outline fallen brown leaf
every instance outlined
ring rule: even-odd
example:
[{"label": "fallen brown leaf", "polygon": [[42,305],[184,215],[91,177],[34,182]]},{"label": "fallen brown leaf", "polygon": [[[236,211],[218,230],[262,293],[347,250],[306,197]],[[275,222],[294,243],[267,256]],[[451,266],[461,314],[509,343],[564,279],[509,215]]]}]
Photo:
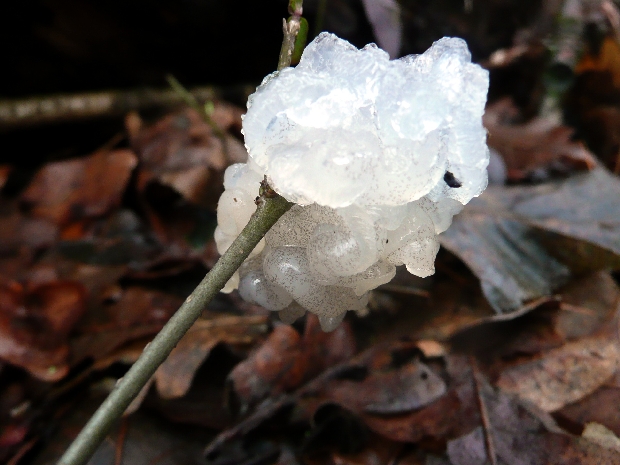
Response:
[{"label": "fallen brown leaf", "polygon": [[7,362],[24,368],[38,378],[47,381],[57,381],[66,375],[69,369],[68,363],[69,349],[67,341],[69,333],[83,314],[85,309],[86,292],[81,284],[67,281],[57,281],[49,283],[37,285],[29,289],[15,282],[3,284],[0,288],[0,358]]},{"label": "fallen brown leaf", "polygon": [[248,346],[254,342],[268,330],[268,318],[260,316],[223,316],[210,319],[199,319],[178,343],[164,363],[159,367],[154,376],[158,392],[165,399],[181,397],[187,393],[197,370],[208,356],[212,348],[219,343]]},{"label": "fallen brown leaf", "polygon": [[616,333],[610,335],[585,338],[572,342],[543,354],[538,358],[504,370],[497,381],[497,385],[506,391],[516,394],[533,403],[543,410],[550,412],[557,410],[590,394],[602,385],[616,373],[620,362],[620,344]]},{"label": "fallen brown leaf", "polygon": [[559,124],[552,119],[536,118],[524,124],[511,124],[510,120],[517,118],[518,111],[510,99],[502,99],[488,106],[484,116],[484,124],[488,131],[488,145],[500,153],[506,165],[509,180],[521,180],[539,169],[552,167],[556,163],[556,168],[560,167],[560,163],[564,165],[564,169],[571,169],[592,170],[596,165],[596,160],[583,144],[572,140],[574,129]]},{"label": "fallen brown leaf", "polygon": [[[105,305],[103,301],[106,297],[104,293],[106,289],[100,289],[100,294],[96,296],[100,301],[91,302],[91,310],[79,328],[80,334],[71,340],[72,352],[72,363],[77,363],[87,358],[95,360],[106,356],[124,344],[131,341],[154,335],[158,332],[173,313],[178,309],[182,302],[181,298],[162,292],[139,287],[131,287],[125,290],[114,288],[114,294],[110,297],[114,303]],[[95,275],[100,277],[107,271],[103,268]],[[114,270],[108,269],[113,278]]]},{"label": "fallen brown leaf", "polygon": [[620,204],[616,200],[620,195],[620,181],[601,167],[590,172],[575,175],[565,180],[534,186],[524,186],[509,188],[490,186],[479,198],[472,200],[461,214],[455,218],[451,227],[439,237],[441,244],[463,260],[480,279],[485,296],[498,313],[514,311],[530,300],[549,295],[568,280],[571,269],[582,272],[620,267]]},{"label": "fallen brown leaf", "polygon": [[0,165],[0,190],[3,190],[2,189],[6,183],[12,170],[12,167],[8,165]]},{"label": "fallen brown leaf", "polygon": [[133,152],[124,149],[109,151],[101,151],[84,158],[47,164],[38,172],[21,198],[24,202],[32,207],[32,213],[62,225],[76,219],[97,217],[106,214],[114,207],[119,205],[130,176],[138,161]]},{"label": "fallen brown leaf", "polygon": [[582,427],[589,422],[596,422],[604,425],[613,431],[616,435],[620,435],[620,386],[602,386],[591,394],[579,400],[560,409],[556,414],[559,418],[570,424],[572,424]]},{"label": "fallen brown leaf", "polygon": [[573,280],[569,284],[558,290],[558,294],[561,298],[560,308],[562,311],[557,314],[554,326],[557,333],[567,340],[575,339],[589,335],[602,328],[602,326],[611,321],[616,313],[620,302],[620,288],[608,271],[602,271],[585,275]]},{"label": "fallen brown leaf", "polygon": [[261,400],[268,395],[275,396],[293,389],[330,367],[350,358],[355,353],[355,342],[350,327],[346,322],[340,325],[335,331],[328,333],[321,332],[317,317],[309,314],[303,336],[292,327],[287,325],[276,326],[263,345],[235,368],[229,376],[236,394],[241,402],[243,410]]},{"label": "fallen brown leaf", "polygon": [[15,205],[12,205],[0,214],[0,253],[7,254],[15,251],[21,247],[25,247],[29,250],[38,250],[42,248],[48,247],[54,243],[58,235],[58,227],[50,221],[44,218],[35,218],[25,215],[19,211]]},{"label": "fallen brown leaf", "polygon": [[538,412],[523,404],[518,399],[501,391],[494,391],[484,382],[481,395],[488,409],[490,429],[486,433],[492,436],[494,458],[490,458],[482,428],[478,427],[467,434],[449,442],[447,448],[448,455],[453,465],[486,465],[489,461],[509,465],[570,465],[574,464],[593,465],[612,465],[620,462],[620,452],[606,448],[582,438],[564,433],[556,426],[551,418],[542,412]]},{"label": "fallen brown leaf", "polygon": [[446,393],[446,386],[443,380],[423,363],[419,361],[412,361],[399,368],[391,370],[386,369],[373,371],[362,381],[340,380],[332,383],[327,389],[331,400],[335,401],[355,412],[365,412],[371,414],[400,414],[416,410],[431,403]]},{"label": "fallen brown leaf", "polygon": [[[235,146],[235,141],[227,134],[224,142],[214,134],[213,130],[194,109],[187,109],[180,113],[167,116],[150,127],[140,127],[137,131],[133,129],[132,144],[143,164],[138,176],[138,189],[143,192],[149,183],[158,182],[173,189],[189,202],[200,205],[204,205],[210,190],[214,187],[210,185],[215,173],[221,173],[229,163],[226,154],[228,145]],[[239,115],[227,116],[225,111],[221,106],[217,113],[217,121],[230,127]]]}]

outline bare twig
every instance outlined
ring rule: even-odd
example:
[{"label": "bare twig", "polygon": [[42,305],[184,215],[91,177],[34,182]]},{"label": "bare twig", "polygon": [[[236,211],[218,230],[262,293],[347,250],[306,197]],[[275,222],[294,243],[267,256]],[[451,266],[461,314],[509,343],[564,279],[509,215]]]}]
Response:
[{"label": "bare twig", "polygon": [[58,465],[81,465],[86,463],[117,420],[183,336],[196,320],[210,301],[224,286],[273,224],[293,205],[275,193],[268,187],[258,201],[258,207],[248,224],[226,252],[153,340],[144,350],[140,357],[115,387],[59,461]]},{"label": "bare twig", "polygon": [[302,0],[289,0],[289,14],[291,15],[288,20],[283,20],[283,33],[284,35],[278,63],[277,69],[281,70],[291,65],[291,61],[295,47],[296,39],[301,27],[301,16],[303,12]]},{"label": "bare twig", "polygon": [[166,80],[174,91],[182,98],[185,103],[196,111],[211,128],[217,137],[224,141],[225,137],[224,131],[218,127],[207,109],[207,105],[212,99],[208,99],[206,105],[201,105],[194,94],[187,89],[172,75],[167,75]]},{"label": "bare twig", "polygon": [[[0,128],[11,128],[66,121],[80,120],[105,116],[121,116],[132,110],[153,107],[169,107],[183,102],[183,98],[174,90],[147,89],[145,90],[113,91],[45,96],[22,99],[0,101]],[[219,91],[212,87],[201,87],[188,91],[196,101],[208,101],[217,97]]]},{"label": "bare twig", "polygon": [[[206,306],[223,287],[277,220],[292,207],[291,203],[276,193],[264,180],[261,185],[260,194],[256,201],[257,209],[241,233],[159,333],[145,348],[142,354],[116,386],[91,418],[58,462],[58,465],[83,465],[88,461],[114,424],[123,413],[185,334],[199,317]],[[278,69],[288,66],[295,48],[302,11],[302,0],[289,0],[290,21],[297,21],[297,28],[286,29]]]}]

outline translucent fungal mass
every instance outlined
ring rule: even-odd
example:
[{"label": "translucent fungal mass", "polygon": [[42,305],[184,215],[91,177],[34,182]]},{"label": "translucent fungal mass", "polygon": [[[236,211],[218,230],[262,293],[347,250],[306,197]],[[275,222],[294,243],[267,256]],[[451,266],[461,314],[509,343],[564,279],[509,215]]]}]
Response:
[{"label": "translucent fungal mass", "polygon": [[297,68],[286,68],[267,77],[249,99],[243,127],[249,163],[232,165],[225,173],[225,191],[218,204],[218,224],[215,237],[219,252],[223,253],[246,225],[255,208],[259,185],[265,174],[274,190],[296,205],[276,223],[224,289],[228,291],[238,287],[242,298],[279,313],[284,322],[292,322],[307,310],[318,315],[324,331],[334,330],[348,310],[364,310],[370,290],[393,279],[397,265],[405,265],[408,271],[423,278],[434,273],[434,260],[439,247],[437,235],[449,228],[452,218],[471,198],[480,194],[487,185],[488,150],[482,120],[488,85],[488,72],[472,63],[465,41],[454,38],[442,38],[423,54],[390,61],[387,53],[371,44],[360,50],[331,34],[323,33],[308,45]]}]

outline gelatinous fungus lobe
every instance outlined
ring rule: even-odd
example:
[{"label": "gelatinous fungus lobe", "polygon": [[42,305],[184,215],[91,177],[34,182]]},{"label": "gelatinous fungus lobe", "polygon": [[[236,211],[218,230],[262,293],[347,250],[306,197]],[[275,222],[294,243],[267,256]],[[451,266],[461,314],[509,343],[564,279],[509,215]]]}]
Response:
[{"label": "gelatinous fungus lobe", "polygon": [[308,311],[317,314],[325,331],[335,329],[347,311],[364,309],[370,290],[393,279],[396,265],[405,265],[410,273],[424,277],[434,273],[434,260],[439,247],[437,236],[448,228],[455,213],[486,188],[488,153],[482,119],[488,87],[488,72],[473,63],[464,40],[447,37],[436,42],[425,53],[390,61],[387,53],[371,44],[360,50],[332,34],[322,32],[305,50],[299,65],[268,75],[249,100],[243,128],[249,163],[230,166],[225,175],[225,191],[218,205],[218,227],[214,237],[222,254],[249,221],[261,179],[266,175],[274,190],[296,205],[278,221],[227,285],[226,292],[238,287],[243,298],[279,313],[285,321],[291,321]]}]

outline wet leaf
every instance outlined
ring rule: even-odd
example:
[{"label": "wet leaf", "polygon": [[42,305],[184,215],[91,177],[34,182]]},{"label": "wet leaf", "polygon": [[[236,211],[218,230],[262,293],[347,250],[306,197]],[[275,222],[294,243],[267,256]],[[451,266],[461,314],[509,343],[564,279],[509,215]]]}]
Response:
[{"label": "wet leaf", "polygon": [[138,161],[133,152],[125,149],[110,151],[101,151],[84,158],[58,162],[47,164],[37,173],[29,186],[22,196],[22,200],[31,206],[34,214],[48,219],[58,224],[66,224],[73,220],[101,216],[120,204],[121,199],[132,172]]},{"label": "wet leaf", "polygon": [[164,363],[160,366],[154,376],[158,392],[165,399],[181,397],[188,392],[196,372],[208,356],[212,349],[219,343],[248,346],[254,342],[268,330],[268,322],[266,317],[256,316],[239,317],[233,316],[223,316],[210,319],[199,319],[178,343]]},{"label": "wet leaf", "polygon": [[[190,203],[204,205],[217,199],[208,198],[221,190],[217,173],[221,173],[230,163],[241,161],[236,159],[230,161],[228,157],[229,147],[232,158],[238,157],[240,143],[227,135],[223,141],[215,135],[212,127],[194,110],[188,109],[184,112],[167,116],[150,127],[142,127],[133,130],[132,144],[139,156],[143,166],[138,175],[138,190],[143,192],[152,181],[170,187]],[[218,104],[212,117],[220,129],[226,129],[240,122],[240,112],[232,106]],[[247,158],[245,150],[241,148],[243,155]]]},{"label": "wet leaf", "polygon": [[372,414],[396,414],[410,412],[429,404],[446,393],[446,386],[443,380],[423,363],[419,361],[413,361],[399,368],[392,370],[370,372],[363,381],[352,381],[344,380],[335,382],[328,389],[330,398],[355,412],[364,412]]},{"label": "wet leaf", "polygon": [[547,350],[560,346],[565,341],[555,328],[557,316],[560,311],[560,304],[557,298],[540,298],[514,312],[483,318],[463,328],[451,337],[450,342],[453,353],[471,353],[486,361],[536,354],[543,350]]},{"label": "wet leaf", "polygon": [[13,211],[5,215],[0,215],[0,253],[6,254],[17,250],[20,246],[24,246],[29,250],[39,250],[53,244],[56,240],[58,236],[58,228],[55,224],[44,218],[35,218],[27,216],[15,211]]},{"label": "wet leaf", "polygon": [[314,383],[306,388],[311,392],[319,390],[320,394],[310,402],[311,397],[300,396],[310,412],[327,402],[336,403],[356,414],[374,432],[395,441],[415,442],[426,436],[439,438],[462,427],[461,418],[469,421],[477,416],[463,414],[470,385],[468,381],[458,385],[449,385],[425,363],[420,358],[421,352],[414,342],[404,341],[378,345],[357,356],[347,365],[341,367],[320,383]]},{"label": "wet leaf", "polygon": [[559,410],[556,415],[565,422],[582,427],[589,422],[596,422],[601,424],[612,430],[616,435],[620,435],[620,386],[609,382],[609,386],[602,386],[591,394]]},{"label": "wet leaf", "polygon": [[618,369],[620,361],[620,344],[616,333],[604,337],[600,336],[581,339],[545,353],[539,358],[504,370],[498,380],[497,385],[506,391],[514,393],[536,405],[544,411],[555,411],[592,393],[612,377]]},{"label": "wet leaf", "polygon": [[618,310],[617,306],[620,301],[620,288],[608,272],[602,271],[582,276],[573,280],[566,286],[557,291],[561,299],[560,307],[562,311],[558,313],[554,325],[556,332],[566,340],[575,339],[589,335],[600,329],[611,321]]},{"label": "wet leaf", "polygon": [[83,314],[85,309],[85,290],[79,283],[64,281],[57,281],[28,288],[16,283],[4,283],[0,288],[0,358],[7,362],[24,368],[37,378],[48,381],[56,381],[65,376],[69,369],[68,363],[69,349],[67,342],[69,333]]},{"label": "wet leaf", "polygon": [[235,392],[245,405],[253,404],[268,395],[277,395],[298,385],[302,380],[305,370],[305,365],[302,357],[301,342],[301,336],[293,327],[286,325],[276,326],[263,345],[246,360],[233,369],[230,375],[230,379],[234,387]]},{"label": "wet leaf", "polygon": [[258,402],[268,395],[275,396],[298,387],[303,382],[320,373],[327,368],[351,357],[355,351],[355,342],[349,326],[346,322],[340,325],[335,331],[328,333],[321,331],[317,317],[309,314],[303,336],[292,327],[287,325],[278,325],[259,348],[231,372],[229,378],[242,405],[242,410]]},{"label": "wet leaf", "polygon": [[[391,415],[381,415],[362,413],[361,417],[369,428],[382,436],[398,442],[418,442],[425,438],[435,441],[442,441],[448,438],[452,438],[471,430],[479,421],[479,413],[474,394],[474,384],[465,359],[452,357],[447,359],[450,375],[445,388],[440,388],[440,384],[434,382],[435,387],[428,392],[427,401],[412,411]],[[434,390],[437,395],[444,390],[443,396],[431,395]]]},{"label": "wet leaf", "polygon": [[[106,356],[116,349],[128,342],[156,334],[170,317],[179,307],[182,302],[181,298],[161,292],[139,287],[131,287],[125,290],[115,288],[113,294],[109,298],[113,301],[106,306],[100,301],[87,316],[80,326],[80,335],[72,339],[73,363],[77,363],[86,358],[98,359]],[[100,300],[106,295],[99,295]]]},{"label": "wet leaf", "polygon": [[561,126],[552,118],[536,118],[524,124],[514,124],[513,121],[518,118],[518,111],[510,99],[503,99],[491,105],[485,110],[484,123],[489,135],[487,144],[501,155],[506,165],[508,179],[514,181],[523,179],[533,175],[541,177],[541,170],[567,171],[576,169],[585,170],[592,170],[597,163],[595,158],[582,143],[571,140],[574,130],[566,126]]},{"label": "wet leaf", "polygon": [[[515,310],[529,300],[549,295],[569,278],[569,266],[554,256],[570,261],[570,266],[593,269],[602,269],[620,264],[620,204],[615,199],[620,198],[620,181],[601,168],[591,172],[574,176],[566,180],[532,187],[499,188],[491,186],[481,196],[470,203],[463,213],[456,217],[451,228],[440,236],[441,244],[462,259],[480,279],[483,291],[494,309],[500,313]],[[591,263],[591,247],[599,251],[597,263]]]},{"label": "wet leaf", "polygon": [[500,391],[494,391],[484,383],[480,395],[488,414],[488,424],[484,427],[479,427],[467,434],[449,442],[447,448],[448,455],[453,465],[487,465],[489,455],[493,453],[496,462],[508,465],[520,465],[535,464],[546,465],[593,464],[616,464],[620,459],[620,453],[575,436],[564,433],[554,424],[551,418],[522,404],[515,398]]},{"label": "wet leaf", "polygon": [[132,211],[123,209],[115,212],[100,220],[91,222],[78,233],[78,237],[64,237],[50,254],[59,255],[63,258],[78,262],[101,266],[131,265],[132,268],[139,268],[147,264],[162,253],[162,248],[147,229],[137,215]]}]

